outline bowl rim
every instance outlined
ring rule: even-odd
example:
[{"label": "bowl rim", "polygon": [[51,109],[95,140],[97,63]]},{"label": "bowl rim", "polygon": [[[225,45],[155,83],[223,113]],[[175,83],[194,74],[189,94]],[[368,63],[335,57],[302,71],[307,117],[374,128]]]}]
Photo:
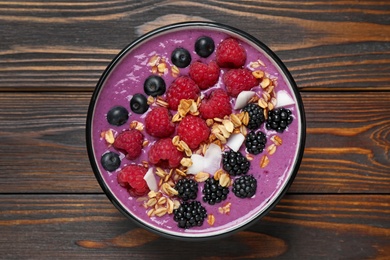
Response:
[{"label": "bowl rim", "polygon": [[[88,157],[96,179],[103,191],[114,206],[124,215],[130,219],[139,226],[161,236],[169,238],[182,240],[199,241],[225,237],[237,232],[245,229],[254,224],[270,212],[279,202],[282,199],[293,182],[299,169],[302,159],[304,151],[306,138],[306,121],[303,103],[298,87],[288,69],[278,56],[265,44],[250,34],[232,26],[216,22],[194,21],[175,23],[163,26],[150,31],[132,41],[115,56],[103,72],[98,81],[91,97],[87,114],[85,135]],[[111,192],[108,186],[102,176],[98,165],[95,159],[92,142],[92,123],[95,106],[97,99],[105,81],[114,67],[131,49],[147,39],[165,32],[176,29],[181,29],[185,27],[196,27],[204,27],[216,29],[222,29],[238,35],[262,49],[280,69],[291,88],[297,102],[296,105],[299,111],[300,121],[300,136],[298,136],[299,141],[295,160],[292,166],[292,170],[288,177],[288,181],[278,195],[265,209],[261,214],[247,223],[227,232],[211,235],[198,236],[194,237],[188,236],[182,236],[163,232],[153,227],[141,222],[131,214],[127,210]]]}]

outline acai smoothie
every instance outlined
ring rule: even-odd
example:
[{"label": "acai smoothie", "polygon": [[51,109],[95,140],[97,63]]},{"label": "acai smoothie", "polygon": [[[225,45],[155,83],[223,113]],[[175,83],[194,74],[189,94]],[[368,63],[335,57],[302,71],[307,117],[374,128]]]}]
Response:
[{"label": "acai smoothie", "polygon": [[90,159],[99,183],[110,199],[122,212],[149,230],[172,237],[191,238],[213,237],[239,230],[261,217],[275,205],[290,185],[298,169],[303,152],[305,128],[302,104],[294,82],[284,66],[270,50],[254,38],[236,29],[211,23],[185,23],[159,29],[142,37],[131,44],[117,56],[104,73],[92,98],[88,117],[87,132]]}]

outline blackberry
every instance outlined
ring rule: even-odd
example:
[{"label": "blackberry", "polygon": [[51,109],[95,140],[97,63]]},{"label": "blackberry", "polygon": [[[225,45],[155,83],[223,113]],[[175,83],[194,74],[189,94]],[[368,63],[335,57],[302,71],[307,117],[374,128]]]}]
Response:
[{"label": "blackberry", "polygon": [[178,192],[178,197],[179,197],[184,201],[192,200],[196,199],[198,190],[198,183],[195,181],[196,180],[184,178],[186,179],[181,179],[176,183],[175,188]]},{"label": "blackberry", "polygon": [[252,197],[255,193],[257,188],[257,180],[251,175],[246,175],[238,178],[234,181],[233,185],[232,190],[235,195],[240,198],[248,198]]},{"label": "blackberry", "polygon": [[223,153],[222,159],[223,169],[228,172],[231,176],[246,174],[248,171],[250,166],[250,162],[238,151],[236,152],[232,150]]},{"label": "blackberry", "polygon": [[245,139],[245,145],[249,153],[256,155],[262,152],[265,147],[267,141],[266,136],[262,131],[254,132],[252,131],[248,133]]},{"label": "blackberry", "polygon": [[218,183],[220,182],[211,177],[205,181],[204,188],[202,192],[204,195],[203,197],[203,201],[211,205],[214,205],[215,203],[219,203],[224,200],[226,200],[229,191],[228,187],[223,187]]},{"label": "blackberry", "polygon": [[268,113],[268,117],[266,125],[267,130],[275,130],[280,133],[283,133],[287,126],[291,124],[293,120],[292,114],[291,110],[283,108],[277,108],[279,109],[270,110]]},{"label": "blackberry", "polygon": [[263,108],[262,108],[258,105],[254,103],[248,103],[242,110],[248,112],[249,116],[249,122],[247,126],[249,129],[253,130],[258,129],[265,120]]},{"label": "blackberry", "polygon": [[179,208],[178,208],[173,211],[174,217],[173,216],[174,221],[178,223],[178,227],[186,229],[197,226],[201,226],[203,224],[204,220],[207,216],[207,212],[205,208],[203,207],[199,201],[191,201],[189,202],[184,202],[180,204]]}]

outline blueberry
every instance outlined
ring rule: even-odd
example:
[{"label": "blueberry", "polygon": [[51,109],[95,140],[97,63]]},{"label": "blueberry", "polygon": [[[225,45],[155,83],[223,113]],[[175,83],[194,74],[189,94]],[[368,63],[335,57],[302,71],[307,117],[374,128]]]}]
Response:
[{"label": "blueberry", "polygon": [[125,124],[127,121],[129,116],[128,114],[128,110],[125,108],[121,106],[116,106],[112,108],[111,108],[107,114],[107,121],[112,125],[113,125],[119,126]]},{"label": "blueberry", "polygon": [[131,109],[134,113],[141,114],[145,113],[148,110],[149,106],[147,102],[147,98],[143,95],[138,93],[139,94],[135,94],[130,101],[130,105]]},{"label": "blueberry", "polygon": [[195,44],[195,52],[200,56],[206,58],[211,55],[214,51],[215,47],[213,39],[207,36],[203,36],[199,38],[198,38]]},{"label": "blueberry", "polygon": [[191,62],[191,56],[187,49],[181,48],[177,48],[172,52],[171,57],[171,59],[173,64],[180,68],[184,68],[188,66]]},{"label": "blueberry", "polygon": [[111,172],[119,168],[121,161],[118,154],[117,154],[113,152],[108,152],[104,154],[103,154],[101,158],[101,163],[104,169]]},{"label": "blueberry", "polygon": [[152,75],[147,78],[144,83],[144,90],[147,95],[150,95],[154,97],[163,95],[165,93],[166,89],[166,85],[164,79],[159,76]]}]

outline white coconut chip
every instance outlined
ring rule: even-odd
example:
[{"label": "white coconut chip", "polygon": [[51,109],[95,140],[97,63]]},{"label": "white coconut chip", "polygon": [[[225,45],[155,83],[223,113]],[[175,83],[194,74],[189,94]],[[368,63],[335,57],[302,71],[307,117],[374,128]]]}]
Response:
[{"label": "white coconut chip", "polygon": [[285,90],[281,90],[276,93],[277,101],[275,108],[280,107],[296,104],[295,103],[295,102],[291,96]]},{"label": "white coconut chip", "polygon": [[232,134],[229,138],[226,144],[226,145],[234,151],[237,152],[240,148],[245,139],[245,137],[244,135],[240,133],[235,133],[237,134]]},{"label": "white coconut chip", "polygon": [[149,169],[146,174],[145,174],[143,179],[145,180],[150,190],[153,191],[157,192],[158,190],[158,185],[153,172],[153,168],[149,168]]},{"label": "white coconut chip", "polygon": [[248,102],[255,94],[255,92],[253,91],[243,91],[241,92],[240,92],[236,99],[236,101],[234,107],[235,111],[237,109],[240,109],[246,106]]},{"label": "white coconut chip", "polygon": [[187,174],[196,174],[200,172],[206,172],[212,175],[220,168],[220,163],[222,158],[222,154],[221,149],[218,145],[214,144],[210,144],[208,148],[205,153],[205,156],[197,155],[199,154],[194,154],[191,156],[192,164],[189,168],[188,166]]}]

